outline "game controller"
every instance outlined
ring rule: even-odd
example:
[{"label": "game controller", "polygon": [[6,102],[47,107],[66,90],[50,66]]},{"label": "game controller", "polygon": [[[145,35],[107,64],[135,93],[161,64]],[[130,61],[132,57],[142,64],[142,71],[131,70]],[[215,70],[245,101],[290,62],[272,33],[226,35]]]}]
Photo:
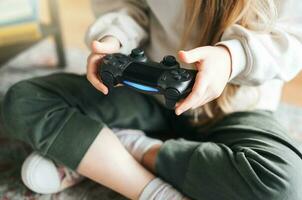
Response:
[{"label": "game controller", "polygon": [[99,75],[102,81],[108,88],[109,92],[119,83],[143,93],[152,94],[159,94],[164,95],[166,105],[169,109],[173,109],[179,100],[186,97],[191,91],[196,78],[196,70],[190,70],[181,68],[174,56],[165,56],[160,63],[149,61],[145,55],[143,50],[138,48],[133,50],[129,56],[118,53],[106,55],[101,61],[99,69]]}]

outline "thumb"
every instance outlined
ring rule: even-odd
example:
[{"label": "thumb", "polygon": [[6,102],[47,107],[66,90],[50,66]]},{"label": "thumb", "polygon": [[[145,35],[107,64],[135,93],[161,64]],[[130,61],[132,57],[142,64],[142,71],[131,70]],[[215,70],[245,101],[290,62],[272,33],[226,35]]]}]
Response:
[{"label": "thumb", "polygon": [[181,61],[185,63],[191,64],[192,63],[198,62],[206,58],[206,57],[208,53],[207,47],[199,47],[188,51],[184,51],[182,50],[178,52],[178,56],[180,60]]},{"label": "thumb", "polygon": [[91,46],[93,53],[98,54],[107,54],[114,53],[118,52],[120,48],[120,44],[118,40],[113,40],[99,41],[96,40],[92,42],[92,46]]}]

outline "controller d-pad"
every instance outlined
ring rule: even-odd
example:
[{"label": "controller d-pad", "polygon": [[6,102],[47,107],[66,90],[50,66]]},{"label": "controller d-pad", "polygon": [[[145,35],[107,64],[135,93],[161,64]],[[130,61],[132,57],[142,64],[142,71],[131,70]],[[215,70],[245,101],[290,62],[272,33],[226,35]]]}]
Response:
[{"label": "controller d-pad", "polygon": [[116,65],[120,68],[122,68],[127,62],[120,60],[118,60],[118,65]]},{"label": "controller d-pad", "polygon": [[119,61],[120,63],[124,64],[128,63],[128,59],[124,57],[122,58],[120,58]]},{"label": "controller d-pad", "polygon": [[112,55],[109,55],[103,58],[103,62],[106,64],[111,64],[111,63],[114,58]]},{"label": "controller d-pad", "polygon": [[114,66],[118,66],[118,61],[114,60],[113,60],[109,63]]},{"label": "controller d-pad", "polygon": [[172,70],[169,72],[173,75],[178,75],[180,73],[176,70]]},{"label": "controller d-pad", "polygon": [[124,58],[124,56],[120,54],[117,54],[115,57],[119,59]]},{"label": "controller d-pad", "polygon": [[111,63],[115,61],[117,61],[116,57],[115,57],[111,55],[108,55],[104,57],[103,60],[106,61],[111,62]]},{"label": "controller d-pad", "polygon": [[114,56],[112,55],[108,55],[104,58],[110,60],[114,58]]}]

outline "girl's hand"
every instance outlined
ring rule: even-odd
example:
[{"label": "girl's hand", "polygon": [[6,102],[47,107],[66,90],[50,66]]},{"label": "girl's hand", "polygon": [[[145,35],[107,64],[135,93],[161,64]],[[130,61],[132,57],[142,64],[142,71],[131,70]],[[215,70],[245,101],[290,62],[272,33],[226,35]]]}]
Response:
[{"label": "girl's hand", "polygon": [[198,71],[194,85],[190,94],[183,101],[176,103],[176,114],[179,115],[186,111],[190,109],[194,109],[207,103],[219,97],[223,91],[229,79],[231,72],[231,57],[230,53],[226,47],[220,46],[212,47],[214,46],[206,46],[193,49],[189,51],[179,51],[178,55],[180,60],[181,61],[189,64],[194,63],[196,68]]},{"label": "girl's hand", "polygon": [[101,39],[103,40],[97,41],[93,41],[91,45],[91,47],[92,51],[87,60],[87,78],[89,81],[93,86],[104,94],[108,94],[108,88],[104,85],[100,79],[98,74],[99,68],[99,64],[102,58],[107,54],[115,53],[119,51],[120,47],[120,43],[118,39],[112,36],[108,36]]}]

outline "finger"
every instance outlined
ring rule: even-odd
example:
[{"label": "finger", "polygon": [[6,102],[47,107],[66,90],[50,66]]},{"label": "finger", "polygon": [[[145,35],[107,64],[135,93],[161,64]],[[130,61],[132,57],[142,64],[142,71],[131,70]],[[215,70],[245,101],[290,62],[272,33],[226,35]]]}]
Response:
[{"label": "finger", "polygon": [[179,100],[175,105],[175,108],[179,107],[179,105],[185,100],[183,99]]},{"label": "finger", "polygon": [[95,40],[95,41],[92,42],[92,47],[91,45],[93,53],[100,54],[108,54],[115,53],[119,51],[120,47],[119,43],[107,41],[100,42]]},{"label": "finger", "polygon": [[100,60],[103,56],[104,55],[92,54],[91,54],[88,59],[87,64],[87,78],[94,87],[106,95],[107,93],[108,95],[108,89],[101,81],[98,74],[98,67]]},{"label": "finger", "polygon": [[197,97],[194,93],[190,93],[189,96],[186,97],[183,102],[178,105],[175,110],[176,115],[180,115],[185,112],[191,108],[198,102],[198,98]]},{"label": "finger", "polygon": [[176,108],[176,114],[179,115],[193,107],[200,101],[202,101],[205,97],[205,93],[207,86],[204,84],[203,75],[201,72],[197,73],[197,74],[195,82],[191,92],[188,97],[186,97],[184,101]]},{"label": "finger", "polygon": [[187,51],[179,51],[178,54],[179,59],[183,62],[186,63],[190,64],[191,63],[197,62],[206,58],[207,54],[208,56],[209,47],[200,47]]}]

